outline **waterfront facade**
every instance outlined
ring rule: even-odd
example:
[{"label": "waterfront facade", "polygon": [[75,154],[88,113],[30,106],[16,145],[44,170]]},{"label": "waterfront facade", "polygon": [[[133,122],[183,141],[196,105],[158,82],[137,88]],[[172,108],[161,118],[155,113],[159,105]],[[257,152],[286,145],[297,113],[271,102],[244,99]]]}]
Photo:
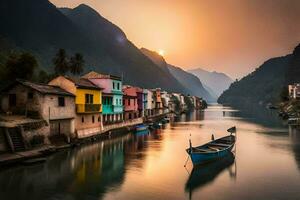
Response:
[{"label": "waterfront facade", "polygon": [[163,109],[163,113],[168,113],[170,110],[171,105],[170,104],[171,95],[167,92],[165,91],[161,91],[161,96]]},{"label": "waterfront facade", "polygon": [[124,114],[124,118],[125,120],[129,120],[140,117],[139,116],[138,103],[137,104],[138,99],[137,88],[132,86],[126,85],[124,86],[123,87],[123,96]]},{"label": "waterfront facade", "polygon": [[145,117],[149,117],[154,113],[152,113],[154,108],[154,104],[153,95],[152,91],[148,89],[143,89],[144,97],[144,115]]},{"label": "waterfront facade", "polygon": [[77,78],[72,78],[64,76],[60,76],[49,82],[49,85],[53,85],[58,86],[71,93],[75,95],[76,113],[76,117],[75,126],[77,137],[91,136],[100,133],[103,128],[101,112],[102,112],[102,88],[100,88],[87,79],[81,78],[75,79]]},{"label": "waterfront facade", "polygon": [[89,80],[94,84],[101,88],[103,88],[102,95],[102,103],[103,101],[102,109],[103,123],[104,125],[119,122],[123,120],[123,101],[122,82],[121,78],[116,76],[103,74],[98,73],[93,71],[94,72],[90,72],[83,76],[83,78],[87,78]]},{"label": "waterfront facade", "polygon": [[161,89],[159,88],[155,88],[157,89],[152,89],[153,95],[154,112],[154,115],[158,115],[163,113],[163,107],[161,95]]},{"label": "waterfront facade", "polygon": [[136,87],[134,88],[136,88],[137,96],[137,100],[138,108],[139,116],[142,117],[144,116],[144,97],[145,99],[143,89]]},{"label": "waterfront facade", "polygon": [[296,84],[288,85],[288,89],[289,97],[292,99],[299,99],[300,97],[300,84],[298,83],[294,83]]}]

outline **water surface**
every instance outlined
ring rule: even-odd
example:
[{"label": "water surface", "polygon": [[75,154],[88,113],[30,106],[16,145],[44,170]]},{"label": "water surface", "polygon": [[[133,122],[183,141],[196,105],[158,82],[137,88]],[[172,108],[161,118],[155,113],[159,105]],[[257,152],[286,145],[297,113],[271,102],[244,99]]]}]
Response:
[{"label": "water surface", "polygon": [[[173,121],[161,130],[156,131],[149,134],[136,134],[130,133],[120,137],[105,141],[94,143],[58,153],[48,158],[46,163],[33,166],[20,166],[0,171],[0,199],[7,199],[11,200],[24,199],[40,200],[45,199],[134,199],[231,199],[300,199],[300,132],[284,125],[274,112],[269,110],[264,111],[252,109],[251,111],[243,112],[220,106],[211,106],[204,112],[191,113]],[[227,128],[237,125],[237,143],[235,155],[235,159],[229,158],[194,170],[190,161],[185,169],[183,166],[187,156],[185,149],[188,145],[190,134],[194,145],[199,145],[209,141],[212,133],[217,137],[225,136]]]}]

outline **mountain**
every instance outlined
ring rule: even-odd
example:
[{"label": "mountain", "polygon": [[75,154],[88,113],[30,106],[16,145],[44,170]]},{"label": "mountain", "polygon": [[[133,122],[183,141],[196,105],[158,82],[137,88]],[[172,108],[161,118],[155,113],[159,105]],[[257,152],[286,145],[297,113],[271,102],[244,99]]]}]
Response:
[{"label": "mountain", "polygon": [[[47,0],[0,0],[0,34],[19,47],[34,54],[43,68],[49,72],[53,71],[52,59],[59,48],[64,48],[69,55],[79,52],[84,55],[86,63],[85,71],[91,70],[118,75],[123,77],[125,83],[147,88],[160,87],[168,91],[174,91],[186,93],[186,89],[169,73],[163,70],[142,53],[134,44],[127,39],[125,34],[121,29],[104,18],[93,9],[83,4],[73,9],[64,8],[60,9],[57,8]],[[155,81],[152,80],[155,75]]]},{"label": "mountain", "polygon": [[204,70],[200,68],[196,68],[198,69],[188,70],[188,72],[193,74],[199,78],[204,85],[206,85],[206,87],[213,91],[212,94],[212,95],[216,95],[218,97],[227,89],[228,89],[230,85],[233,81],[230,77],[223,73],[215,72],[211,72]]},{"label": "mountain", "polygon": [[[258,68],[253,72],[246,76],[240,80],[235,82],[219,97],[218,102],[222,104],[228,104],[237,107],[250,107],[260,105],[265,105],[269,103],[275,103],[280,101],[280,95],[283,90],[287,90],[286,83],[289,78],[290,77],[286,77],[289,70],[289,66],[292,60],[293,55],[289,55],[281,57],[273,58],[265,62]],[[297,76],[299,77],[300,73],[297,72]]]},{"label": "mountain", "polygon": [[213,98],[209,93],[203,86],[200,80],[195,76],[185,71],[178,67],[171,65],[166,62],[164,58],[154,51],[151,51],[145,48],[142,48],[141,51],[147,56],[164,71],[168,72],[180,82],[185,88],[188,94],[202,97],[208,101],[209,102],[215,102],[217,98]]},{"label": "mountain", "polygon": [[169,70],[174,77],[184,86],[190,90],[189,94],[202,97],[208,101],[209,102],[216,102],[216,98],[213,97],[203,86],[200,80],[195,76],[185,71],[180,68],[169,64],[168,67]]}]

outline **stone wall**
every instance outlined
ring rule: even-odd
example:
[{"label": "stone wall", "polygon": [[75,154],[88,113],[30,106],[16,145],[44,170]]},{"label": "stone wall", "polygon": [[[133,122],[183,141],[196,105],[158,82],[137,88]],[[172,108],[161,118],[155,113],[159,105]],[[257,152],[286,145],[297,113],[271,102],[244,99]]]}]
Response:
[{"label": "stone wall", "polygon": [[58,105],[58,97],[60,96],[55,95],[45,95],[43,99],[41,99],[42,108],[41,110],[41,114],[43,118],[49,122],[49,120],[67,119],[71,119],[75,118],[76,113],[75,112],[75,98],[70,96],[62,96],[60,97],[64,97],[65,101],[65,106],[62,106],[62,107]]},{"label": "stone wall", "polygon": [[[90,114],[78,114],[76,115],[76,119],[75,124],[76,124],[75,128],[77,133],[79,130],[88,129],[94,130],[93,129],[101,131],[103,127],[102,124],[102,118],[101,113],[94,113]],[[94,123],[93,120],[93,115],[94,117]],[[82,120],[83,118],[83,122]]]},{"label": "stone wall", "polygon": [[[29,88],[22,85],[17,85],[11,89],[8,93],[8,94],[3,95],[1,99],[1,107],[2,111],[7,112],[11,112],[19,114],[26,114],[27,111],[39,111],[41,107],[40,103],[39,102],[41,94],[40,94],[34,90]],[[9,94],[16,94],[16,106],[12,107],[9,107]],[[28,96],[29,92],[33,94],[33,97],[30,99]]]}]

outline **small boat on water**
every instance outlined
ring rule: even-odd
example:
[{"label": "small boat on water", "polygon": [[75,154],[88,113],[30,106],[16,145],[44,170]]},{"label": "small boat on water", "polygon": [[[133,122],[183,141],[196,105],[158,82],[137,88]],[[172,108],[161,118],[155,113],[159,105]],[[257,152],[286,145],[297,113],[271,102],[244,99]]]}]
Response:
[{"label": "small boat on water", "polygon": [[164,119],[168,124],[170,122],[170,118],[169,117],[165,117]]},{"label": "small boat on water", "polygon": [[148,130],[148,126],[143,124],[140,124],[136,126],[135,129],[137,132],[140,131],[144,131]]},{"label": "small boat on water", "polygon": [[186,151],[189,155],[192,161],[193,165],[197,165],[205,163],[222,158],[230,154],[235,144],[236,140],[236,135],[232,133],[236,133],[236,126],[231,128],[226,131],[230,132],[230,135],[214,140],[214,139],[210,142],[201,146],[193,147],[190,139],[190,147],[186,149]]}]

